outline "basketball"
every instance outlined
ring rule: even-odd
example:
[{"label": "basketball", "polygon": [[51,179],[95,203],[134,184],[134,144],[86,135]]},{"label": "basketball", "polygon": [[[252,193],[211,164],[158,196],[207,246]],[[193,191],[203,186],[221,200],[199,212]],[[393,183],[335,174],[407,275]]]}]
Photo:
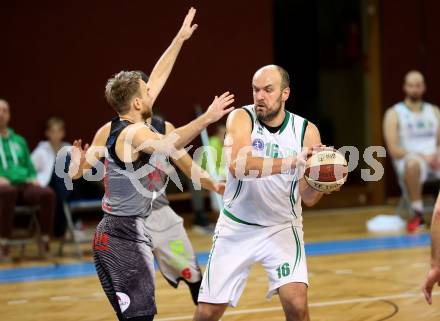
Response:
[{"label": "basketball", "polygon": [[344,156],[336,150],[325,150],[312,155],[312,156],[307,159],[304,176],[308,184],[315,190],[325,193],[329,193],[334,191],[341,187],[346,182],[348,171],[348,166]]}]

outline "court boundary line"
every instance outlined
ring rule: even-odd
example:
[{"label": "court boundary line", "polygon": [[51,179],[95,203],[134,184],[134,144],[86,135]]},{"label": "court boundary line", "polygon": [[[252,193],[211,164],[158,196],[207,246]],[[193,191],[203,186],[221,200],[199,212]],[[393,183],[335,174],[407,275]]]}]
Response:
[{"label": "court boundary line", "polygon": [[[405,298],[423,297],[423,293],[407,292],[409,293],[404,293],[384,296],[351,298],[346,299],[326,301],[313,303],[309,304],[309,307],[323,307],[339,305],[370,302],[388,300],[407,299]],[[235,311],[226,311],[224,316],[240,315],[244,314],[257,313],[269,312],[278,311],[282,311],[281,303],[279,306],[275,307],[262,308],[250,309],[246,309]],[[168,321],[189,320],[193,320],[193,315],[182,316],[169,317],[154,319],[160,321]],[[433,296],[440,295],[440,290],[432,293]]]},{"label": "court boundary line", "polygon": [[[376,213],[378,216],[377,212],[382,212],[390,210],[395,212],[396,207],[391,205],[377,205],[375,206],[366,206],[368,207],[357,206],[340,208],[318,209],[307,209],[303,211],[304,215],[317,216],[323,216],[327,215],[331,216],[344,215],[354,215],[367,214],[367,215]],[[385,215],[394,215],[396,214],[391,212]]]},{"label": "court boundary line", "polygon": [[[402,235],[342,240],[310,242],[305,244],[306,254],[309,257],[348,254],[354,254],[387,250],[409,249],[416,248],[423,248],[430,245],[430,237],[428,233],[413,235]],[[5,268],[0,268],[0,285],[5,284],[40,281],[92,276],[96,276],[96,270],[92,262],[77,262],[79,263],[57,264],[51,264],[46,266]],[[209,252],[197,252],[197,259],[200,265],[206,264]]]}]

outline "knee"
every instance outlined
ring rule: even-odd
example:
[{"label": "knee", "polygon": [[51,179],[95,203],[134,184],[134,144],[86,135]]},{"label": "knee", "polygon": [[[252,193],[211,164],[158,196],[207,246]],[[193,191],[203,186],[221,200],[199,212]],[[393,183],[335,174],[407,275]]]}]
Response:
[{"label": "knee", "polygon": [[56,195],[54,191],[49,187],[40,187],[40,192],[39,190],[40,196],[41,198],[47,200],[52,201],[50,202],[55,202]]},{"label": "knee", "polygon": [[45,194],[49,196],[47,197],[55,198],[56,196],[55,192],[52,188],[48,187],[46,187],[43,189]]},{"label": "knee", "polygon": [[16,197],[18,192],[17,191],[16,187],[15,187],[11,185],[6,185],[8,186],[1,186],[0,189],[0,198],[1,196],[12,197]]},{"label": "knee", "polygon": [[194,321],[218,321],[221,317],[223,313],[223,307],[212,304],[199,303],[197,307],[195,316]]},{"label": "knee", "polygon": [[420,174],[420,165],[418,160],[414,159],[411,159],[407,161],[406,166],[406,173],[410,175]]}]

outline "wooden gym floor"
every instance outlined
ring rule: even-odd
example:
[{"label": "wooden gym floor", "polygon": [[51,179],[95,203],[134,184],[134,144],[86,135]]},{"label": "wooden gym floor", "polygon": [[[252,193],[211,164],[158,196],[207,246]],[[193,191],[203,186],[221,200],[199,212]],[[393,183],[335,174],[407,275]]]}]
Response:
[{"label": "wooden gym floor", "polygon": [[[309,301],[312,320],[331,321],[385,321],[440,320],[440,287],[435,289],[434,305],[430,307],[425,302],[420,292],[420,286],[429,268],[429,254],[428,237],[425,232],[415,236],[399,235],[373,235],[366,232],[365,221],[378,214],[394,212],[392,207],[307,212],[304,216],[304,227],[308,254],[308,264],[310,276]],[[7,321],[43,320],[48,321],[92,321],[117,320],[99,284],[97,277],[90,272],[88,276],[76,277],[63,277],[59,279],[19,282],[7,281],[4,276],[18,268],[45,266],[48,262],[26,260],[20,263],[4,264],[0,266],[0,319]],[[245,290],[237,308],[229,308],[222,321],[252,320],[266,321],[284,320],[278,297],[266,302],[267,279],[263,269],[256,265],[252,271]],[[186,287],[183,283],[178,290],[171,288],[157,272],[157,304],[159,312],[155,321],[191,320],[194,308]],[[189,231],[196,252],[208,252],[211,245],[210,237],[197,235]],[[56,258],[51,260],[52,266],[74,263],[79,261],[71,258]]]}]

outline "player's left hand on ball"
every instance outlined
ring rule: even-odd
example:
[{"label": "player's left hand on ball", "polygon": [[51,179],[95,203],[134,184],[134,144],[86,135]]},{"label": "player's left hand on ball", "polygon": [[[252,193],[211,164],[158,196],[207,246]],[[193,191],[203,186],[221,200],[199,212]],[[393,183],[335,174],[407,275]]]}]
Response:
[{"label": "player's left hand on ball", "polygon": [[198,25],[196,24],[192,24],[194,17],[196,13],[196,9],[192,7],[191,7],[186,16],[180,30],[179,31],[178,35],[182,40],[186,40],[190,38],[195,30],[197,29]]},{"label": "player's left hand on ball", "polygon": [[315,154],[322,151],[329,150],[333,150],[333,147],[330,147],[326,145],[322,144],[318,144],[314,145],[310,146],[312,147],[308,147],[312,150],[312,154]]},{"label": "player's left hand on ball", "polygon": [[301,152],[297,156],[297,161],[296,165],[297,167],[301,166],[305,166],[307,160],[312,154],[312,150],[308,148],[303,148]]},{"label": "player's left hand on ball", "polygon": [[298,155],[298,159],[302,161],[300,162],[305,164],[305,163],[310,156],[328,148],[326,145],[321,144],[317,144],[309,147],[303,147],[302,152]]},{"label": "player's left hand on ball", "polygon": [[303,147],[301,153],[297,157],[305,162],[309,157],[313,155],[314,152],[312,147]]}]

